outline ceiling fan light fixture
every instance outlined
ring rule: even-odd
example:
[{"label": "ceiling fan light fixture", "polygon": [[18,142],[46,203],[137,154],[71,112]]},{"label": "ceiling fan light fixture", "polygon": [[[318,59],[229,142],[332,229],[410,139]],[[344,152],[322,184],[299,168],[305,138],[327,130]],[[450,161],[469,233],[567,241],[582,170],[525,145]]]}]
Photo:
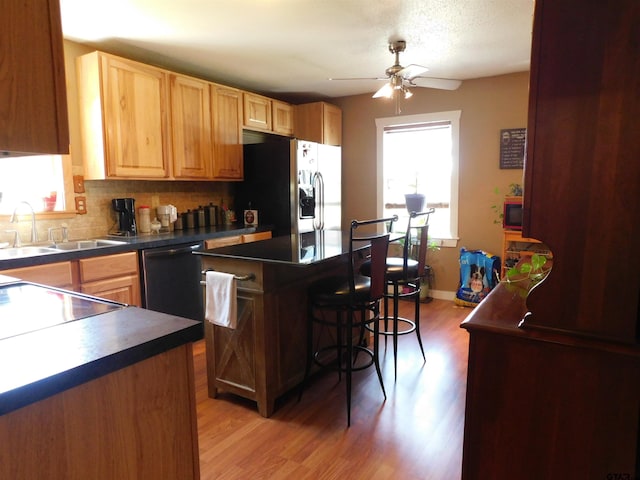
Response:
[{"label": "ceiling fan light fixture", "polygon": [[412,98],[413,94],[407,87],[403,87],[404,97],[406,99]]}]

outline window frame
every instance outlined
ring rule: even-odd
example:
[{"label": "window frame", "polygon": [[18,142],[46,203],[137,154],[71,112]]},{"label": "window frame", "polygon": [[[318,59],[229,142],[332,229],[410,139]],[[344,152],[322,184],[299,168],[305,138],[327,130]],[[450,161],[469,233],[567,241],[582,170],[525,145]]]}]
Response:
[{"label": "window frame", "polygon": [[431,123],[437,123],[445,121],[451,123],[452,149],[451,194],[449,211],[450,215],[450,237],[430,238],[439,247],[457,247],[459,239],[458,213],[459,197],[459,151],[461,110],[448,111],[418,114],[376,118],[376,149],[377,153],[376,168],[376,181],[377,203],[376,207],[378,216],[383,215],[384,205],[384,151],[383,147],[385,127],[389,127],[397,125],[405,125]]}]

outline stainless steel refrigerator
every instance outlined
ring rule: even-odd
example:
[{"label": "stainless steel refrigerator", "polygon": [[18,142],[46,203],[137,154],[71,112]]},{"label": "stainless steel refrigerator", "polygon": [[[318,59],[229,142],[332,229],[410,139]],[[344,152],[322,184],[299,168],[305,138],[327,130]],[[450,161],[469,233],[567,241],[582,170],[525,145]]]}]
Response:
[{"label": "stainless steel refrigerator", "polygon": [[272,135],[261,136],[259,143],[244,144],[244,181],[236,185],[235,208],[240,215],[244,209],[258,209],[258,223],[264,225],[272,225],[274,229],[274,236],[286,235],[325,230],[339,230],[341,226],[341,147],[333,146]]}]

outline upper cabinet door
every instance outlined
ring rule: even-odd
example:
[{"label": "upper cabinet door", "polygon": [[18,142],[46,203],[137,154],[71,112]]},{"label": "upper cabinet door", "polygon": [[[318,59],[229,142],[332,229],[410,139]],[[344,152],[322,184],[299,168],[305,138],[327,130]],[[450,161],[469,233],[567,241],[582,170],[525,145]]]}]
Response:
[{"label": "upper cabinet door", "polygon": [[211,89],[213,128],[213,159],[212,163],[213,171],[213,179],[243,180],[242,114],[242,92],[236,89],[212,84]]},{"label": "upper cabinet door", "polygon": [[279,134],[289,136],[293,136],[293,108],[290,104],[272,99],[272,122],[273,132]]},{"label": "upper cabinet door", "polygon": [[170,137],[167,118],[168,102],[168,85],[166,72],[153,67],[98,52],[94,52],[77,58],[80,116],[85,174],[86,179],[123,178],[162,179],[170,176]]},{"label": "upper cabinet door", "polygon": [[0,151],[4,155],[20,155],[26,153],[47,154],[69,154],[69,132],[66,95],[65,74],[59,2],[55,0],[28,2],[21,0],[2,0],[3,25],[0,29]]},{"label": "upper cabinet door", "polygon": [[171,124],[173,155],[173,172],[175,178],[194,179],[206,179],[210,174],[210,169],[212,153],[211,148],[211,121],[209,83],[192,78],[178,75],[171,75]]},{"label": "upper cabinet door", "polygon": [[244,92],[243,96],[244,106],[244,119],[243,123],[245,127],[255,129],[270,131],[272,128],[271,101],[270,99],[259,95]]}]

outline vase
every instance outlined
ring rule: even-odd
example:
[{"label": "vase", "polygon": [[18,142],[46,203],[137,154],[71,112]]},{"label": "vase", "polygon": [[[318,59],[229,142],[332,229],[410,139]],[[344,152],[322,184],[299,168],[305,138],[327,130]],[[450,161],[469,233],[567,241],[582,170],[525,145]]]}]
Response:
[{"label": "vase", "polygon": [[405,194],[406,208],[409,213],[414,212],[419,212],[423,211],[424,206],[425,202],[425,195],[416,193],[414,194]]}]

